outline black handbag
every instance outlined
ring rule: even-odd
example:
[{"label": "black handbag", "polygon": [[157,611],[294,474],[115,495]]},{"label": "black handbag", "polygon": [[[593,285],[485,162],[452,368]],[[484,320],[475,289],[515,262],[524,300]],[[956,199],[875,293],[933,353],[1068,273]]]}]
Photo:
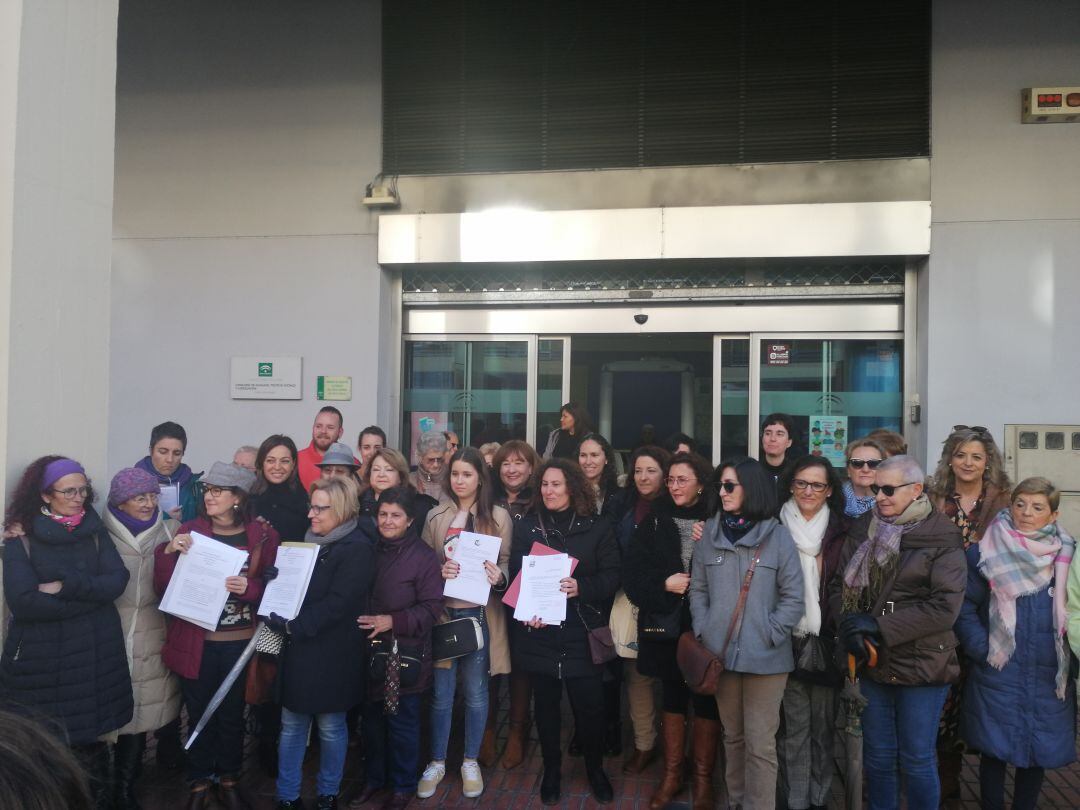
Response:
[{"label": "black handbag", "polygon": [[[423,649],[408,647],[397,643],[397,653],[400,658],[400,688],[412,688],[417,686],[420,681],[423,655]],[[380,638],[372,641],[370,646],[369,667],[369,673],[373,683],[384,684],[386,680],[388,660],[392,653],[395,643],[393,639],[384,639]]]},{"label": "black handbag", "polygon": [[484,648],[484,639],[482,621],[474,617],[463,617],[435,625],[432,630],[432,656],[434,661],[444,661],[468,655]]},{"label": "black handbag", "polygon": [[665,613],[639,611],[638,620],[638,641],[677,641],[682,631],[682,621],[685,598],[680,598],[678,605],[673,611]]}]

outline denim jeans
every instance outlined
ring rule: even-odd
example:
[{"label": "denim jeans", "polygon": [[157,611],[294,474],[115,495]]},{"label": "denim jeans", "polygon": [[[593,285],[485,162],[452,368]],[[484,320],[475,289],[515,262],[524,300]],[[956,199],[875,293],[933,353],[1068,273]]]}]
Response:
[{"label": "denim jeans", "polygon": [[383,700],[365,702],[362,709],[362,729],[366,766],[366,783],[372,787],[390,787],[396,792],[415,792],[418,780],[418,765],[420,741],[420,716],[421,694],[402,694],[399,699],[397,715],[389,715],[385,713]]},{"label": "denim jeans", "polygon": [[903,772],[908,810],[937,810],[940,799],[940,785],[937,771],[936,742],[942,709],[949,686],[892,686],[879,684],[867,678],[861,681],[861,691],[869,702],[862,716],[864,763],[870,810],[896,810],[900,807],[898,769]]},{"label": "denim jeans", "polygon": [[[277,798],[281,801],[292,801],[300,798],[302,781],[302,767],[308,740],[308,736],[312,715],[295,713],[282,706],[277,785]],[[314,715],[320,739],[319,758],[319,769],[316,781],[318,795],[337,795],[340,789],[348,743],[348,736],[345,711]]]},{"label": "denim jeans", "polygon": [[486,620],[482,619],[483,611],[481,607],[469,608],[447,608],[450,619],[471,618],[481,619],[485,647],[477,652],[436,665],[431,703],[431,760],[445,761],[447,752],[457,677],[460,670],[465,702],[464,758],[473,760],[478,756],[488,715],[489,691],[489,634]]}]

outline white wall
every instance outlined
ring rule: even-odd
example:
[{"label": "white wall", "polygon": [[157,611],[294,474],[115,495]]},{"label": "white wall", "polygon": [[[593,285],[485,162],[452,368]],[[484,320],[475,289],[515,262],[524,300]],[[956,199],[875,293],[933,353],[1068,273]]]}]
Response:
[{"label": "white wall", "polygon": [[[118,64],[117,137],[109,467],[112,472],[144,455],[151,426],[168,418],[182,423],[189,433],[189,463],[198,470],[276,431],[290,434],[304,447],[316,410],[315,375],[353,376],[353,401],[335,404],[345,413],[346,440],[370,422],[387,423],[390,399],[379,395],[379,380],[391,373],[385,344],[392,311],[389,286],[376,262],[375,218],[358,203],[381,162],[380,16],[377,0],[326,0],[314,5],[275,0],[254,4],[222,4],[208,0],[179,4],[158,0],[125,0],[121,10]],[[228,398],[228,358],[246,354],[301,355],[304,360],[303,401],[241,401]]]},{"label": "white wall", "polygon": [[0,77],[0,194],[5,199],[0,205],[0,332],[3,345],[0,383],[5,393],[6,420],[0,446],[6,476],[5,497],[28,462],[45,453],[62,453],[80,459],[93,477],[106,473],[106,427],[108,420],[108,353],[117,0],[45,0],[3,4],[0,14]]},{"label": "white wall", "polygon": [[1080,84],[1080,20],[1067,0],[1041,0],[1020,4],[1003,0],[956,0],[934,4],[931,197],[933,208],[931,257],[924,286],[927,306],[924,408],[929,456],[936,458],[943,438],[954,423],[987,425],[1000,437],[1004,423],[1049,422],[1080,423],[1080,383],[1075,347],[1080,346],[1080,319],[1076,315],[1080,283],[1080,124],[1028,125],[1020,124],[1020,90],[1028,86]]}]

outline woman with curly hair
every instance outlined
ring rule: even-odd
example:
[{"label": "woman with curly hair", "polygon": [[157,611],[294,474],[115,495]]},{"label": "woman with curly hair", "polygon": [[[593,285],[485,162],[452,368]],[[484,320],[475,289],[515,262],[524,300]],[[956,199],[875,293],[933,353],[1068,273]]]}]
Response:
[{"label": "woman with curly hair", "polygon": [[63,735],[90,775],[97,808],[112,807],[109,750],[104,740],[133,719],[133,696],[121,620],[114,602],[124,591],[130,576],[97,512],[91,506],[95,495],[83,467],[73,459],[52,455],[37,459],[24,471],[8,507],[4,526],[16,534],[4,543],[3,585],[6,602],[12,616],[0,661],[0,693],[9,704],[41,716]]},{"label": "woman with curly hair", "polygon": [[577,461],[588,482],[595,493],[596,510],[598,514],[610,516],[615,523],[621,515],[622,490],[618,487],[615,463],[615,453],[609,442],[601,434],[589,433],[582,437],[578,450]]},{"label": "woman with curly hair", "polygon": [[511,580],[522,570],[523,558],[529,554],[534,543],[542,543],[579,561],[570,576],[560,580],[560,591],[567,596],[566,620],[559,625],[546,625],[537,618],[512,623],[512,646],[513,666],[531,674],[536,719],[544,765],[540,799],[546,806],[559,802],[561,789],[560,704],[564,685],[571,702],[593,798],[602,803],[611,802],[614,793],[602,766],[604,738],[604,707],[601,666],[592,662],[587,632],[607,625],[611,602],[619,584],[620,556],[610,521],[596,514],[594,493],[577,465],[556,457],[543,462],[535,474],[536,510],[515,522],[509,572]]},{"label": "woman with curly hair", "polygon": [[[928,487],[928,494],[935,509],[941,511],[961,530],[965,550],[980,540],[985,530],[1001,510],[1009,506],[1011,485],[1005,471],[1003,458],[991,434],[985,427],[956,425],[944,443],[940,459]],[[943,709],[938,744],[938,756],[943,806],[947,808],[959,807],[960,795],[959,779],[965,745],[960,735],[961,697],[967,673],[966,660],[962,659],[960,681],[951,688]]]}]

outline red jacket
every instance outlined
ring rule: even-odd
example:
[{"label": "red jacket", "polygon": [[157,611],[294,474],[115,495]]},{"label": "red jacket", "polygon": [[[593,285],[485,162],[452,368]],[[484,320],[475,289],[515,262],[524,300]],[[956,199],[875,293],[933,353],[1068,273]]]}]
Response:
[{"label": "red jacket", "polygon": [[312,482],[319,479],[321,475],[321,469],[316,465],[322,461],[323,455],[311,444],[310,444],[298,452],[297,467],[297,472],[305,493],[309,493]]},{"label": "red jacket", "polygon": [[[166,640],[162,652],[162,659],[166,666],[183,678],[197,679],[200,669],[206,630],[182,619],[168,616]],[[279,535],[268,523],[253,520],[244,526],[248,542],[246,547],[250,555],[247,590],[237,598],[256,605],[260,602],[264,588],[262,574],[266,567],[274,565],[280,540]],[[154,585],[159,595],[164,595],[178,560],[178,553],[165,554],[166,544],[162,543],[155,550]],[[198,532],[207,536],[213,536],[212,523],[206,518],[199,517],[181,525],[178,533]]]}]

